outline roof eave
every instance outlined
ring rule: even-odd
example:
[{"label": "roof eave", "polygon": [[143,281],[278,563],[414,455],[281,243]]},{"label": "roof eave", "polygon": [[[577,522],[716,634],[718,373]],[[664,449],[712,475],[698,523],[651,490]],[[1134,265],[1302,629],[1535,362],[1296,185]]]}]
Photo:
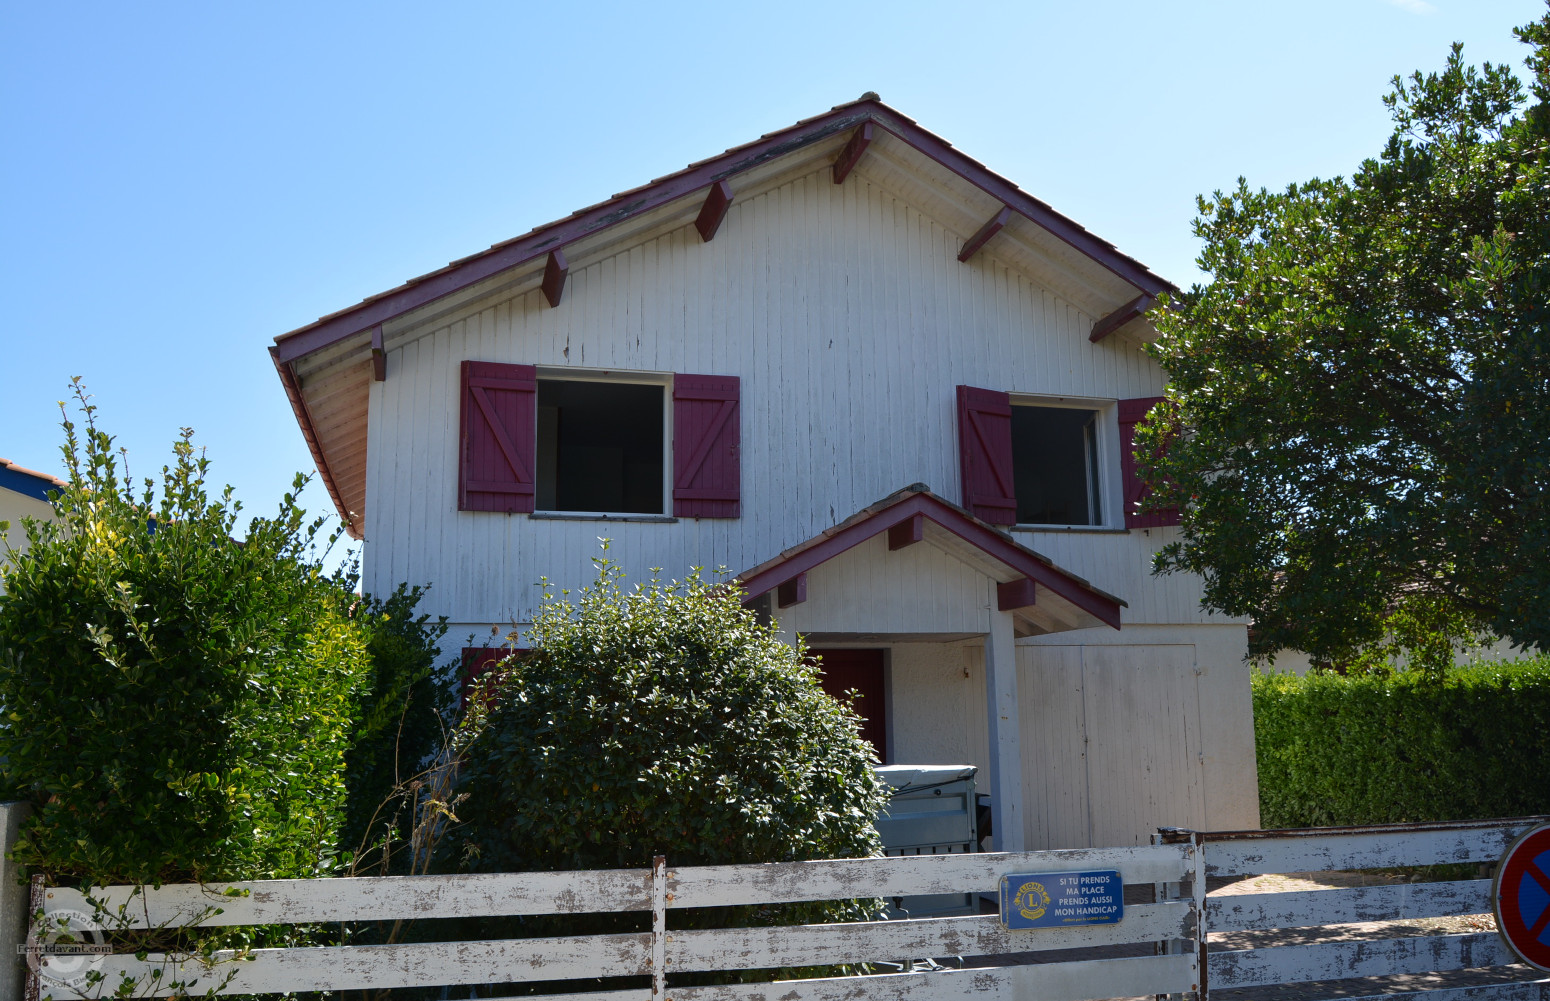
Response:
[{"label": "roof eave", "polygon": [[276,360],[288,363],[542,256],[555,249],[792,152],[871,122],[981,189],[1091,259],[1144,294],[1153,296],[1174,286],[1090,232],[883,103],[868,99],[844,105],[659,179],[418,278],[276,338]]},{"label": "roof eave", "polygon": [[346,527],[346,533],[355,540],[363,539],[363,527],[358,514],[349,510],[343,499],[317,436],[314,423],[296,375],[290,365],[281,361],[277,349],[270,347],[270,353],[322,481]]},{"label": "roof eave", "polygon": [[736,580],[745,592],[745,602],[756,599],[784,583],[919,514],[1099,621],[1115,629],[1121,629],[1120,609],[1126,603],[1057,566],[1053,561],[1025,547],[982,520],[919,484],[900,490],[816,536],[737,576]]}]

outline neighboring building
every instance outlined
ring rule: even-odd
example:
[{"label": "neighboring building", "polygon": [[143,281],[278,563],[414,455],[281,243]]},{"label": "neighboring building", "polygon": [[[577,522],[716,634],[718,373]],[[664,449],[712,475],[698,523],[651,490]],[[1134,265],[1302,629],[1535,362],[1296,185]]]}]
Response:
[{"label": "neighboring building", "polygon": [[633,578],[725,567],[739,575],[753,604],[825,653],[829,682],[861,690],[869,734],[890,763],[975,763],[994,798],[999,847],[1059,847],[1144,842],[1156,826],[1257,827],[1258,813],[1245,622],[1202,613],[1197,578],[1150,575],[1151,555],[1176,536],[1175,516],[1139,513],[1129,434],[1165,386],[1165,374],[1141,349],[1155,334],[1143,313],[1167,282],[869,95],[496,246],[278,338],[271,352],[324,481],[363,549],[365,588],[383,593],[401,581],[432,584],[425,610],[451,617],[454,636],[526,629],[543,577],[566,589],[589,582],[600,535]]},{"label": "neighboring building", "polygon": [[57,477],[20,466],[7,459],[0,458],[0,522],[8,522],[10,527],[0,545],[0,562],[4,561],[12,551],[18,553],[27,551],[27,541],[22,519],[28,517],[44,520],[53,520],[54,512],[48,498],[49,491],[62,489],[66,483]]}]

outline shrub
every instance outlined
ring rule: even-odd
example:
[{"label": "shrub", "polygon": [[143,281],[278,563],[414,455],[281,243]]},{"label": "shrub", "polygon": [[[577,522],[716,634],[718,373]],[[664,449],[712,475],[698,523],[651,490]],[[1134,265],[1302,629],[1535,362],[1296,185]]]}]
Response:
[{"label": "shrub", "polygon": [[365,595],[356,606],[351,617],[365,631],[370,667],[361,697],[361,712],[346,757],[347,806],[340,848],[354,857],[351,874],[403,874],[406,870],[400,849],[410,840],[416,775],[443,747],[451,721],[452,695],[445,671],[437,672],[438,644],[447,631],[445,616],[432,621],[427,614],[414,615],[425,589],[401,585],[384,600]]},{"label": "shrub", "polygon": [[[597,580],[571,599],[546,594],[530,635],[534,650],[524,658],[508,660],[495,678],[488,726],[465,763],[461,784],[470,796],[458,812],[466,824],[460,835],[466,866],[484,870],[550,870],[649,866],[655,854],[681,866],[870,856],[881,850],[872,822],[887,796],[873,769],[876,754],[859,735],[856,715],[820,690],[813,665],[743,608],[736,587],[707,583],[697,572],[682,582],[652,581],[625,591],[620,569],[600,558]],[[807,913],[860,914],[866,909],[839,905]]]},{"label": "shrub", "polygon": [[1472,819],[1550,813],[1550,656],[1529,660],[1452,669],[1441,679],[1412,671],[1388,676],[1256,675],[1252,681],[1262,821],[1268,828]]},{"label": "shrub", "polygon": [[348,581],[322,572],[313,545],[322,521],[307,522],[292,492],[274,517],[252,519],[241,542],[232,538],[240,508],[230,488],[213,500],[205,489],[206,459],[195,455],[188,429],[175,444],[173,461],[137,495],[77,382],[85,439],[65,420],[68,484],[53,503],[59,521],[24,525],[31,549],[6,561],[0,604],[0,743],[6,782],[30,798],[37,809],[14,856],[59,878],[104,883],[312,876],[330,870],[345,806],[344,766],[367,664],[366,635],[348,620]]}]

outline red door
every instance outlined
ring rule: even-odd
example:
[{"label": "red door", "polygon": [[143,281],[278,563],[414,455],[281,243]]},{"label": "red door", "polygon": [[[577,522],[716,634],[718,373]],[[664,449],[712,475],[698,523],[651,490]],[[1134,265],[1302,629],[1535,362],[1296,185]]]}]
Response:
[{"label": "red door", "polygon": [[[884,670],[884,649],[812,649],[809,653],[820,660],[820,684],[826,693],[849,704],[862,719],[861,735],[875,747],[880,761],[888,763],[886,748],[886,714]],[[844,694],[853,689],[860,697],[852,702]]]}]

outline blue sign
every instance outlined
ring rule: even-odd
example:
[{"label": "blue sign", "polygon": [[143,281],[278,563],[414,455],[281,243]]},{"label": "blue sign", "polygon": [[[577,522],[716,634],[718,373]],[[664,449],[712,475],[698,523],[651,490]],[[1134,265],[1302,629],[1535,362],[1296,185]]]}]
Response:
[{"label": "blue sign", "polygon": [[1000,913],[1003,924],[1010,929],[1019,929],[1117,923],[1123,918],[1123,882],[1116,870],[1097,871],[1014,874],[1002,876],[1000,883]]}]

